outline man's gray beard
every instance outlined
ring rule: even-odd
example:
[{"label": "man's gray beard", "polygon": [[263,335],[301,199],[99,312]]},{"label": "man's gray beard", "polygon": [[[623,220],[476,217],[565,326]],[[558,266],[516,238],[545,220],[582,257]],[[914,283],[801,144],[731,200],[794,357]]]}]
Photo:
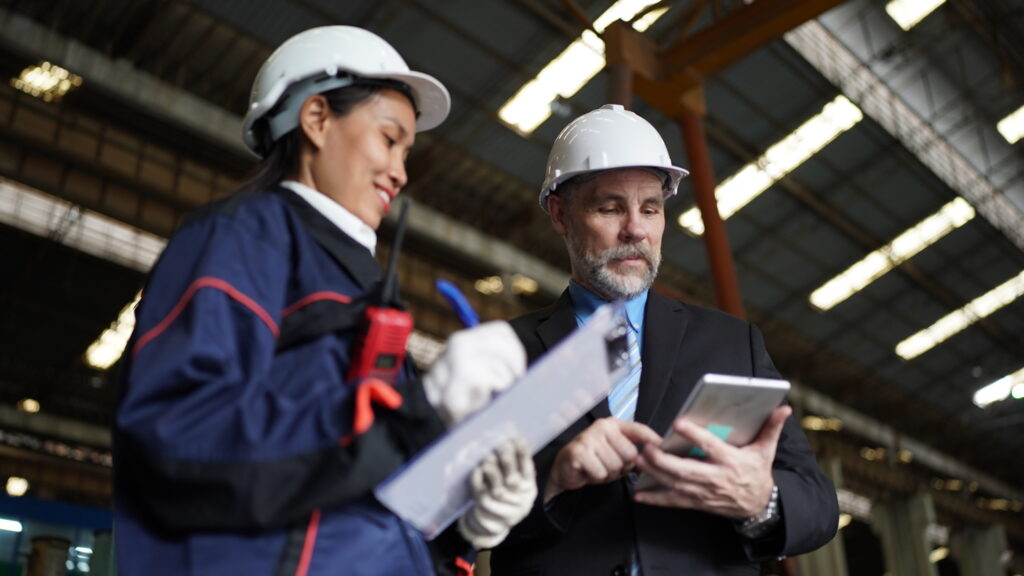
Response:
[{"label": "man's gray beard", "polygon": [[[641,294],[650,288],[657,274],[662,256],[639,244],[632,244],[613,247],[594,255],[587,254],[572,232],[567,235],[573,267],[579,271],[584,281],[595,291],[606,298],[613,300],[621,299],[628,300]],[[646,271],[642,275],[620,274],[613,271],[608,265],[613,260],[634,257],[643,258],[647,263]]]}]

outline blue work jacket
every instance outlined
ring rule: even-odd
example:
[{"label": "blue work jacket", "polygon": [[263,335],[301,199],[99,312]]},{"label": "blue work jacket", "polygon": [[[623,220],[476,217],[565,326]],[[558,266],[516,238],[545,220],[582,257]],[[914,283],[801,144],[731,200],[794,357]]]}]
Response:
[{"label": "blue work jacket", "polygon": [[[418,381],[404,377],[385,394],[357,394],[361,382],[346,381],[356,324],[345,313],[379,288],[380,270],[369,250],[352,240],[293,192],[280,188],[260,193],[238,194],[199,210],[175,234],[152,271],[136,312],[137,322],[123,368],[123,389],[114,427],[115,473],[115,544],[121,576],[332,575],[434,575],[432,555],[420,534],[373,499],[372,488],[444,429],[426,401]],[[353,429],[356,412],[370,410],[374,422],[365,430]]]}]

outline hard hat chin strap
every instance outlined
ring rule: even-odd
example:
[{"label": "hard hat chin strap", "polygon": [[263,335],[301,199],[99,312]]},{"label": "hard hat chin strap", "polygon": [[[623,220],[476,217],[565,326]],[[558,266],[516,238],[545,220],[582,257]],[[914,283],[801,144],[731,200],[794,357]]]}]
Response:
[{"label": "hard hat chin strap", "polygon": [[268,129],[270,136],[270,142],[275,142],[281,137],[297,127],[299,123],[299,112],[306,99],[315,94],[320,94],[351,86],[373,86],[395,90],[406,96],[412,104],[416,118],[420,117],[418,107],[410,87],[404,83],[396,80],[359,77],[345,74],[337,76],[324,76],[300,82],[288,91],[279,103],[267,116]]},{"label": "hard hat chin strap", "polygon": [[304,81],[292,87],[273,110],[266,117],[271,142],[275,142],[281,137],[297,127],[299,123],[299,112],[306,99],[313,95],[353,85],[357,79],[349,75],[342,76],[325,76]]}]

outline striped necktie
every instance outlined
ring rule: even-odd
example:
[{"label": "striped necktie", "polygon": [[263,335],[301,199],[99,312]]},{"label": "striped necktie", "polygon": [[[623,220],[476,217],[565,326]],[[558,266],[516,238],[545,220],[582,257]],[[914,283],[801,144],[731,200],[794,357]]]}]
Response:
[{"label": "striped necktie", "polygon": [[627,337],[629,361],[629,370],[627,374],[614,388],[608,397],[609,409],[614,417],[630,421],[634,420],[638,395],[638,390],[642,366],[637,334],[634,328],[630,325],[627,332]]},{"label": "striped necktie", "polygon": [[[627,336],[629,367],[628,373],[614,388],[608,398],[609,408],[613,416],[625,420],[634,420],[638,395],[639,382],[642,369],[641,357],[637,335],[634,327],[630,324],[627,330]],[[636,549],[631,552],[630,565],[630,576],[641,576]]]}]

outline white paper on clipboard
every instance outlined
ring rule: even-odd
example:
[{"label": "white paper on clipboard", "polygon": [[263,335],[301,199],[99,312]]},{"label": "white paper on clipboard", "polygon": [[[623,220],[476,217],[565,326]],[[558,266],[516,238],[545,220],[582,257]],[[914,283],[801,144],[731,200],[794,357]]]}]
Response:
[{"label": "white paper on clipboard", "polygon": [[613,384],[624,375],[628,359],[621,304],[608,304],[599,308],[585,324],[539,359],[521,379],[482,409],[451,429],[375,488],[375,494],[381,503],[421,531],[427,539],[432,539],[468,509],[472,502],[469,480],[470,473],[485,456],[501,443],[517,436],[526,439],[534,454],[608,395]]}]

